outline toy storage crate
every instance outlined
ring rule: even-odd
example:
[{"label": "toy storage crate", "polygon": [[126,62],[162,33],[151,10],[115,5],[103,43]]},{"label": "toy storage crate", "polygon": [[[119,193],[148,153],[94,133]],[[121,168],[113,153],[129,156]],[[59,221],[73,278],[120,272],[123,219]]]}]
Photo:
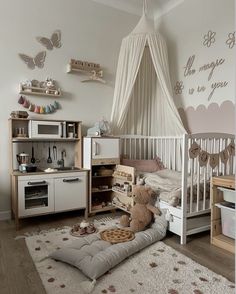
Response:
[{"label": "toy storage crate", "polygon": [[236,197],[235,190],[230,189],[221,187],[218,187],[219,190],[223,192],[223,197],[225,202],[226,201],[234,203],[236,202]]},{"label": "toy storage crate", "polygon": [[235,213],[235,205],[234,203],[226,202],[221,202],[223,203],[218,203],[214,205],[221,209],[222,230],[223,235],[230,237],[230,238],[235,239],[235,222],[236,218]]}]

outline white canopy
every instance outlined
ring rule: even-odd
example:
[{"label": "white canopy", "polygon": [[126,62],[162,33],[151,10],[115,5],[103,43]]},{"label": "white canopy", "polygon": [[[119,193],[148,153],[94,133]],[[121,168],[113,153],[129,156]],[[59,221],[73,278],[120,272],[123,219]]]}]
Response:
[{"label": "white canopy", "polygon": [[165,42],[161,35],[155,32],[154,24],[149,20],[144,12],[138,24],[131,34],[123,39],[119,56],[111,118],[111,125],[114,134],[136,134],[162,136],[181,135],[186,133],[172,97],[172,90],[169,73],[167,50]]}]

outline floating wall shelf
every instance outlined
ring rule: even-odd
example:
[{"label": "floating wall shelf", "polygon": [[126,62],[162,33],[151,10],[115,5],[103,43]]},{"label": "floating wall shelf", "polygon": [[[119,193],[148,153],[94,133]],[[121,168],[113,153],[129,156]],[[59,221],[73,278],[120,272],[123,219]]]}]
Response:
[{"label": "floating wall shelf", "polygon": [[20,89],[19,93],[21,94],[28,95],[32,95],[54,97],[60,97],[61,95],[61,90],[59,89],[52,89],[36,87],[29,86],[25,86],[21,84],[20,85]]},{"label": "floating wall shelf", "polygon": [[89,82],[93,81],[103,83],[105,84],[106,82],[103,78],[103,71],[100,65],[101,64],[98,64],[90,62],[71,59],[68,65],[67,64],[67,68],[66,72],[69,73],[80,73],[85,75],[89,75],[90,76],[86,79],[81,81],[82,82]]}]

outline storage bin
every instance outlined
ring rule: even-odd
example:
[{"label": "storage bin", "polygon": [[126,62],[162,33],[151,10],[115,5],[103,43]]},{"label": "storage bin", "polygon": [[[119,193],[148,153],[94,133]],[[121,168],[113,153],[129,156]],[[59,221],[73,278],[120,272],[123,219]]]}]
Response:
[{"label": "storage bin", "polygon": [[221,213],[222,229],[222,234],[231,238],[235,239],[235,218],[236,220],[235,213],[235,204],[234,204],[227,202],[221,202],[223,203],[218,203],[214,205],[221,209]]},{"label": "storage bin", "polygon": [[236,201],[235,190],[225,188],[221,187],[218,187],[219,190],[223,192],[223,196],[224,200],[229,202],[236,203]]}]

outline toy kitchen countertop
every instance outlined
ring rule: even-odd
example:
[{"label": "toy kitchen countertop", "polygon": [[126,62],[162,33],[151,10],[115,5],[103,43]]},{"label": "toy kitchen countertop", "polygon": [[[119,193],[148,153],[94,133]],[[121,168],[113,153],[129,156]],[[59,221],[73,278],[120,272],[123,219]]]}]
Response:
[{"label": "toy kitchen countertop", "polygon": [[13,176],[21,176],[38,175],[56,174],[61,173],[67,173],[88,171],[90,170],[82,168],[74,167],[65,167],[63,168],[56,168],[51,172],[46,172],[43,170],[38,169],[36,172],[23,172],[25,173],[18,171],[20,170],[14,170],[12,173]]}]

